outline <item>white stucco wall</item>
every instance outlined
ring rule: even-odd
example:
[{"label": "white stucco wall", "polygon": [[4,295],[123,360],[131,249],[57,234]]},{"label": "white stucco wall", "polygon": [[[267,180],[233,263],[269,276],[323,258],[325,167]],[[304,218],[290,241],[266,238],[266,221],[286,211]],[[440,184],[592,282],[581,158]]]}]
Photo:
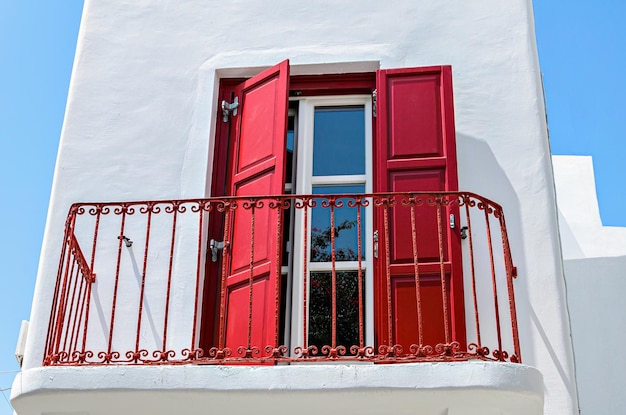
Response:
[{"label": "white stucco wall", "polygon": [[614,354],[599,352],[611,344],[624,344],[626,336],[620,328],[626,320],[626,309],[623,305],[622,295],[626,288],[626,227],[603,227],[600,216],[594,177],[592,156],[553,156],[554,171],[558,205],[560,232],[563,250],[568,306],[570,313],[581,415],[620,413],[626,404],[626,397],[622,394],[626,361],[619,353]]},{"label": "white stucco wall", "polygon": [[515,281],[523,361],[540,369],[545,380],[545,414],[576,414],[576,394],[559,245],[551,167],[530,0],[485,0],[478,2],[443,0],[428,2],[398,1],[393,4],[370,0],[362,0],[336,7],[323,0],[313,0],[303,3],[279,0],[269,5],[254,1],[209,2],[197,0],[175,1],[86,0],[57,163],[24,363],[26,369],[40,366],[65,217],[71,202],[85,201],[167,199],[207,196],[217,103],[216,86],[220,76],[248,75],[288,58],[294,74],[373,70],[383,68],[452,64],[460,188],[486,196],[504,205],[513,255],[520,277]]},{"label": "white stucco wall", "polygon": [[[623,392],[626,369],[626,360],[619,351],[619,347],[626,341],[626,335],[622,329],[626,318],[626,308],[623,304],[623,294],[626,289],[626,256],[581,258],[564,261],[567,284],[567,293],[571,322],[581,414],[586,415],[621,413],[626,403],[626,397]],[[618,345],[615,353],[612,345]]]},{"label": "white stucco wall", "polygon": [[77,374],[69,367],[35,368],[21,374],[22,383],[16,386],[21,397],[12,401],[19,414],[108,415],[160,414],[183,413],[187,415],[222,414],[244,415],[252,413],[266,415],[298,413],[304,415],[347,413],[369,415],[392,414],[407,415],[539,415],[543,413],[543,392],[541,374],[534,368],[519,364],[472,361],[459,363],[419,363],[395,365],[298,365],[273,367],[211,366],[183,366],[85,367]]},{"label": "white stucco wall", "polygon": [[583,258],[621,256],[626,254],[626,228],[620,227],[603,226],[598,205],[593,167],[593,161],[591,156],[553,156],[553,162],[556,191],[558,199],[559,222],[564,260]]}]

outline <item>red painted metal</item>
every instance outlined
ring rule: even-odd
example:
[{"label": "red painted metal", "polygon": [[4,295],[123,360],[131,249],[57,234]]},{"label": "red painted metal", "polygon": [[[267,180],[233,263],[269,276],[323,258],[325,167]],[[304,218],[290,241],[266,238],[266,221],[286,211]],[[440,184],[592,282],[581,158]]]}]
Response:
[{"label": "red painted metal", "polygon": [[[129,208],[127,204],[123,204],[113,210],[116,215],[121,214],[121,221],[118,239],[117,255],[114,281],[114,287],[112,299],[111,315],[108,339],[107,351],[98,353],[98,357],[102,356],[106,361],[110,361],[119,357],[119,352],[112,352],[113,331],[114,333],[117,302],[117,297],[119,285],[120,270],[122,254],[122,246],[124,242],[124,233],[126,217]],[[134,213],[134,209],[131,207],[131,213]]]},{"label": "red painted metal", "polygon": [[442,300],[443,316],[445,340],[446,343],[450,343],[450,328],[448,312],[448,304],[449,298],[446,289],[446,275],[444,257],[443,232],[441,213],[442,209],[441,203],[439,203],[436,210],[437,212],[438,245],[439,249],[439,264],[440,272],[441,290]]},{"label": "red painted metal", "polygon": [[364,318],[363,278],[363,260],[362,234],[362,219],[361,215],[363,203],[363,199],[357,197],[354,203],[347,202],[351,208],[357,207],[357,243],[358,241],[357,256],[358,267],[357,274],[358,293],[359,319],[359,346],[358,350],[350,350],[354,354],[363,354],[365,345],[364,338],[365,329]]},{"label": "red painted metal", "polygon": [[[143,312],[144,297],[145,293],[146,277],[148,259],[150,235],[152,216],[154,205],[153,203],[146,205],[146,208],[142,210],[142,213],[147,213],[146,230],[144,253],[141,276],[141,284],[139,301],[137,325],[137,329],[135,341],[135,352],[134,359],[136,360],[139,355],[139,349],[141,328]],[[199,215],[200,219],[203,216]]]},{"label": "red painted metal", "polygon": [[[478,359],[521,362],[514,294],[515,267],[512,260],[502,208],[490,200],[470,192],[399,192],[395,193],[312,195],[250,196],[182,200],[76,204],[71,207],[66,223],[44,355],[44,365],[84,365],[190,363],[205,364],[249,364],[310,361],[365,361],[389,363]],[[356,282],[359,294],[353,297],[360,315],[350,321],[356,331],[355,344],[341,344],[340,335],[346,322],[340,301],[344,286],[340,283],[335,234],[330,232],[332,276],[329,291],[332,307],[328,317],[332,327],[329,343],[320,347],[308,343],[310,301],[308,264],[304,261],[303,302],[292,306],[303,310],[305,318],[300,323],[299,344],[284,345],[277,329],[272,329],[271,337],[262,339],[253,335],[253,324],[270,320],[274,326],[280,324],[278,288],[270,292],[268,318],[258,315],[249,275],[245,281],[246,299],[244,320],[237,329],[245,333],[241,344],[227,344],[228,318],[226,274],[234,243],[231,232],[236,210],[250,210],[247,246],[259,244],[256,220],[269,212],[277,219],[278,229],[270,233],[272,249],[278,249],[282,234],[282,212],[289,209],[301,210],[306,223],[312,208],[329,210],[330,228],[335,228],[337,211],[341,209],[356,209],[358,236]],[[401,229],[409,240],[412,262],[404,268],[411,283],[412,306],[409,312],[413,329],[410,344],[393,344],[393,319],[382,332],[375,332],[376,344],[366,344],[365,331],[374,317],[364,314],[366,297],[373,295],[364,291],[364,258],[372,254],[362,252],[362,210],[371,209],[387,218],[381,231],[386,236],[391,225],[389,218],[400,215],[403,210],[412,219],[406,229]],[[467,227],[467,238],[462,246],[466,259],[466,283],[471,286],[471,306],[464,311],[468,317],[468,343],[459,343],[451,324],[443,342],[425,345],[424,317],[431,306],[423,291],[430,283],[422,275],[424,270],[441,275],[449,273],[448,265],[440,261],[433,267],[419,258],[423,243],[433,239],[424,233],[415,217],[417,206],[429,206],[442,213],[452,205],[464,213],[458,224]],[[215,323],[217,336],[214,347],[200,347],[197,331],[200,307],[206,244],[204,240],[208,218],[217,213],[224,215],[222,277],[219,283],[219,307]],[[440,251],[447,222],[440,215],[434,235]],[[379,250],[379,260],[390,263],[392,246],[384,236],[385,243]],[[134,253],[122,237],[133,239],[143,256],[133,267]],[[307,259],[312,235],[305,227],[302,256]],[[385,299],[385,320],[393,313],[393,297]],[[451,301],[446,291],[437,288],[444,308]],[[256,264],[255,249],[250,249],[248,271]],[[387,293],[393,294],[390,274],[387,279]],[[280,262],[276,262],[273,272],[280,273]],[[504,296],[509,310],[499,304]],[[93,290],[98,271],[98,289]]]},{"label": "red painted metal", "polygon": [[416,310],[417,322],[418,344],[424,344],[423,333],[423,320],[422,313],[421,292],[418,259],[419,257],[418,252],[417,233],[415,217],[415,200],[413,197],[409,202],[411,217],[411,231],[413,251],[414,274],[415,282],[415,288]]},{"label": "red painted metal", "polygon": [[472,234],[471,217],[469,212],[470,202],[470,198],[466,197],[463,200],[465,208],[465,212],[467,221],[467,231],[469,247],[469,254],[471,274],[472,292],[474,311],[474,318],[477,342],[479,348],[481,344],[480,325],[477,296],[476,285],[476,275],[474,259],[473,237]]}]

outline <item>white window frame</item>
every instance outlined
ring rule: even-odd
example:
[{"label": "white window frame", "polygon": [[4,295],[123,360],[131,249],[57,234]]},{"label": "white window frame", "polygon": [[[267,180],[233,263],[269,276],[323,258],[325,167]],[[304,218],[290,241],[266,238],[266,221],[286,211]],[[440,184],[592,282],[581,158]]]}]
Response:
[{"label": "white window frame", "polygon": [[[340,184],[365,184],[365,193],[371,193],[373,188],[373,172],[372,99],[370,95],[343,95],[341,96],[321,96],[294,98],[298,103],[296,122],[296,133],[294,139],[294,156],[297,166],[294,172],[295,194],[312,194],[313,186]],[[364,106],[365,138],[365,174],[336,176],[313,176],[313,157],[314,113],[317,106],[356,106]],[[302,209],[295,209],[294,215],[293,256],[293,274],[291,294],[291,311],[286,315],[291,317],[291,322],[286,321],[286,338],[291,333],[290,349],[294,346],[302,345],[303,322],[304,318],[303,314],[304,288],[302,276],[304,272],[304,261],[307,261],[307,284],[310,284],[310,273],[317,271],[330,271],[331,263],[310,262],[310,249],[307,249],[306,258],[302,257],[305,226],[307,227],[307,247],[311,247],[311,210],[308,216],[308,223],[304,224],[304,213]],[[365,209],[365,248],[364,246],[365,258],[362,262],[362,269],[365,274],[365,345],[374,346],[374,318],[373,273],[373,212],[370,199],[370,207]],[[334,268],[338,271],[358,270],[358,261],[337,261]]]}]

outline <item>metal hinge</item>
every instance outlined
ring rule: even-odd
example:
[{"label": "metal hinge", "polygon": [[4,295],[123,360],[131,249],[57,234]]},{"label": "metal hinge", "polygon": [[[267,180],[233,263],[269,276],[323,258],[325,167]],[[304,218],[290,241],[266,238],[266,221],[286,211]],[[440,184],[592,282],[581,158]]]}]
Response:
[{"label": "metal hinge", "polygon": [[379,254],[379,249],[378,244],[379,238],[379,234],[378,230],[376,230],[373,235],[374,247],[373,245],[374,253],[374,258],[378,258]]},{"label": "metal hinge", "polygon": [[237,109],[239,105],[238,98],[239,97],[235,97],[233,102],[229,103],[225,100],[224,99],[221,103],[221,108],[223,112],[223,121],[228,123],[229,119],[229,115],[231,115],[231,110],[233,116],[237,116]]},{"label": "metal hinge", "polygon": [[222,241],[217,241],[211,238],[209,246],[209,249],[211,253],[211,258],[212,262],[217,262],[218,258],[218,253],[224,250],[226,244]]},{"label": "metal hinge", "polygon": [[377,116],[377,89],[375,89],[372,93],[372,114],[375,119]]}]

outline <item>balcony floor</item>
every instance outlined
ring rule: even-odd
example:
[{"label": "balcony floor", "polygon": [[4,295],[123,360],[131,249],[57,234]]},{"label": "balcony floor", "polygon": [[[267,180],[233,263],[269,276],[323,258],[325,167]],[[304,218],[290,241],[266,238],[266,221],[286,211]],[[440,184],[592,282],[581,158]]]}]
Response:
[{"label": "balcony floor", "polygon": [[17,375],[12,388],[12,403],[18,415],[50,414],[76,415],[133,414],[141,413],[160,414],[242,414],[273,415],[281,413],[316,414],[407,414],[440,415],[543,414],[543,380],[539,371],[526,365],[497,362],[469,361],[445,363],[416,363],[381,365],[364,364],[360,365],[319,364],[282,366],[198,366],[194,365],[55,367],[32,368]]}]

